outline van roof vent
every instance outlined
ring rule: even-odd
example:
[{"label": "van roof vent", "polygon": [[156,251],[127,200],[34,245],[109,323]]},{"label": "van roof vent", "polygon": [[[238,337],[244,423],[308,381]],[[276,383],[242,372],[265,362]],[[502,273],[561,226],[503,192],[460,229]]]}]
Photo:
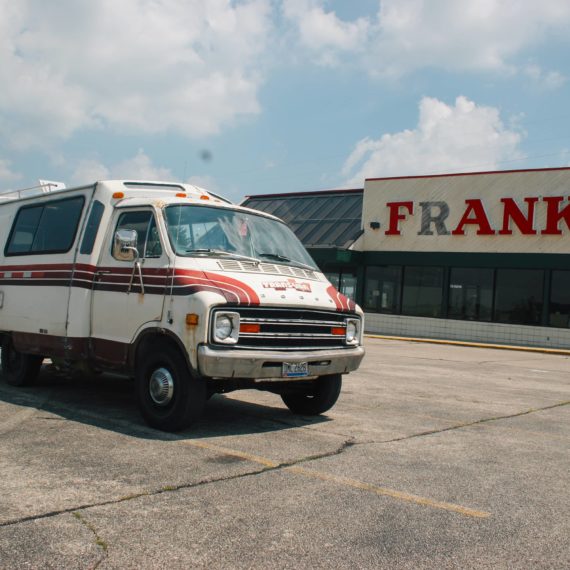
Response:
[{"label": "van roof vent", "polygon": [[181,185],[173,183],[172,184],[166,183],[140,182],[123,182],[124,186],[131,189],[152,190],[170,190],[175,189],[179,191],[186,191],[186,189]]}]

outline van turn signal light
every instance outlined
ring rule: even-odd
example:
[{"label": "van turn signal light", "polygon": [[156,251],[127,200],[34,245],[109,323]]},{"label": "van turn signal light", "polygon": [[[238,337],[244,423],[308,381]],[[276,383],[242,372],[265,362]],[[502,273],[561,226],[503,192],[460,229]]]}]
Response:
[{"label": "van turn signal light", "polygon": [[257,324],[242,323],[240,326],[239,332],[242,333],[259,333],[260,331],[260,326],[261,325]]}]

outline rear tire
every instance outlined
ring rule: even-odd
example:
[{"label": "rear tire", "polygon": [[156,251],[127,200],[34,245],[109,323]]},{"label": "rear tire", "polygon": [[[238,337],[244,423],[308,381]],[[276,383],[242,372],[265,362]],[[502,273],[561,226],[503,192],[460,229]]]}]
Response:
[{"label": "rear tire", "polygon": [[199,418],[203,410],[206,400],[206,385],[204,381],[192,375],[185,359],[178,349],[166,342],[160,342],[150,347],[149,352],[141,356],[136,371],[135,379],[137,400],[142,415],[147,424],[154,428],[170,432],[175,432],[186,428]]},{"label": "rear tire", "polygon": [[21,353],[14,348],[11,338],[5,336],[1,344],[1,365],[0,369],[2,378],[10,385],[19,387],[32,385],[37,379],[43,360],[42,356]]},{"label": "rear tire", "polygon": [[318,415],[324,413],[334,406],[339,397],[342,385],[342,374],[334,374],[332,375],[322,376],[315,380],[309,389],[300,393],[281,394],[281,398],[292,413],[304,415]]}]

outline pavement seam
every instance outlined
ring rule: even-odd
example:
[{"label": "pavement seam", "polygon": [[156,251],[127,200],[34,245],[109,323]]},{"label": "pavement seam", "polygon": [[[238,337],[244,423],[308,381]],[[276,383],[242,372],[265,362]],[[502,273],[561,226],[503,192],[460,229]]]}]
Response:
[{"label": "pavement seam", "polygon": [[196,482],[196,483],[171,486],[165,486],[157,490],[137,493],[117,499],[84,505],[74,507],[0,523],[0,528],[27,522],[49,518],[64,514],[103,506],[114,505],[144,497],[153,497],[158,495],[202,486],[214,483],[224,482],[258,475],[279,470],[307,477],[335,483],[383,496],[432,508],[440,509],[470,517],[479,518],[488,518],[491,513],[474,509],[451,503],[431,499],[388,488],[378,486],[368,483],[300,467],[301,464],[340,455],[353,446],[357,445],[353,437],[345,440],[337,449],[321,454],[317,454],[286,462],[276,462],[270,459],[227,448],[206,444],[202,442],[184,441],[180,443],[232,456],[239,457],[263,465],[262,469],[241,474]]},{"label": "pavement seam", "polygon": [[75,512],[100,507],[119,504],[140,498],[157,496],[161,494],[174,492],[220,482],[228,481],[258,474],[274,468],[262,468],[262,469],[230,476],[204,480],[192,483],[176,485],[167,485],[155,490],[138,492],[111,500],[85,504],[34,515],[23,517],[16,519],[0,522],[0,528],[12,526],[23,523],[28,522],[51,518],[64,514],[72,514]]},{"label": "pavement seam", "polygon": [[379,445],[400,442],[422,437],[444,433],[449,431],[453,431],[497,421],[506,420],[563,407],[570,405],[570,401],[566,401],[539,408],[533,408],[512,414],[479,419],[474,421],[458,424],[444,428],[425,431],[410,435],[388,440],[361,442],[355,442],[354,445],[371,445],[375,444]]},{"label": "pavement seam", "polygon": [[341,443],[339,447],[331,451],[304,457],[294,460],[282,462],[276,461],[270,459],[245,452],[211,444],[199,441],[187,440],[183,440],[178,443],[199,448],[231,456],[240,458],[264,465],[266,467],[265,471],[270,470],[282,469],[306,462],[335,456],[340,454],[356,443],[354,437],[350,437]]},{"label": "pavement seam", "polygon": [[101,555],[98,561],[92,566],[90,570],[96,570],[100,565],[106,559],[108,555],[108,546],[106,542],[101,538],[97,530],[93,524],[86,520],[86,519],[80,512],[74,511],[70,514],[92,533],[95,539],[95,543],[98,548],[101,552]]},{"label": "pavement seam", "polygon": [[448,502],[436,500],[389,488],[383,487],[357,480],[302,467],[302,464],[339,455],[351,447],[358,445],[353,436],[343,442],[337,449],[326,453],[307,456],[294,461],[278,463],[263,457],[256,456],[239,451],[207,444],[188,441],[183,443],[187,445],[195,445],[201,448],[262,463],[267,468],[252,475],[280,470],[310,478],[316,479],[370,492],[380,496],[385,496],[402,501],[455,513],[472,518],[490,518],[491,513]]},{"label": "pavement seam", "polygon": [[[31,516],[0,522],[0,528],[6,527],[28,522],[51,518],[64,514],[71,514],[87,525],[86,521],[81,517],[79,511],[117,504],[140,498],[157,496],[164,493],[169,493],[221,482],[229,481],[296,466],[301,463],[334,456],[343,453],[346,449],[355,444],[352,438],[343,442],[339,448],[329,452],[310,456],[288,462],[273,462],[266,459],[262,464],[264,468],[254,471],[213,479],[209,479],[187,484],[173,485],[167,485],[155,490],[136,493],[113,500],[104,501],[76,506]],[[262,461],[255,461],[254,456],[216,446],[197,445],[193,442],[184,442],[180,443],[244,458],[249,459],[253,462],[259,463]],[[87,527],[98,537],[94,528]]]}]

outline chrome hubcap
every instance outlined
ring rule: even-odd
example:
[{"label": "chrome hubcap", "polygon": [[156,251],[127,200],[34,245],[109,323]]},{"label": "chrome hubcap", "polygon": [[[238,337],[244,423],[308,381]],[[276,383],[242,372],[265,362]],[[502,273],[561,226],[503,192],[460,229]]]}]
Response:
[{"label": "chrome hubcap", "polygon": [[152,374],[149,383],[149,390],[152,401],[159,406],[166,406],[171,402],[174,391],[174,381],[172,375],[166,368],[157,368]]}]

